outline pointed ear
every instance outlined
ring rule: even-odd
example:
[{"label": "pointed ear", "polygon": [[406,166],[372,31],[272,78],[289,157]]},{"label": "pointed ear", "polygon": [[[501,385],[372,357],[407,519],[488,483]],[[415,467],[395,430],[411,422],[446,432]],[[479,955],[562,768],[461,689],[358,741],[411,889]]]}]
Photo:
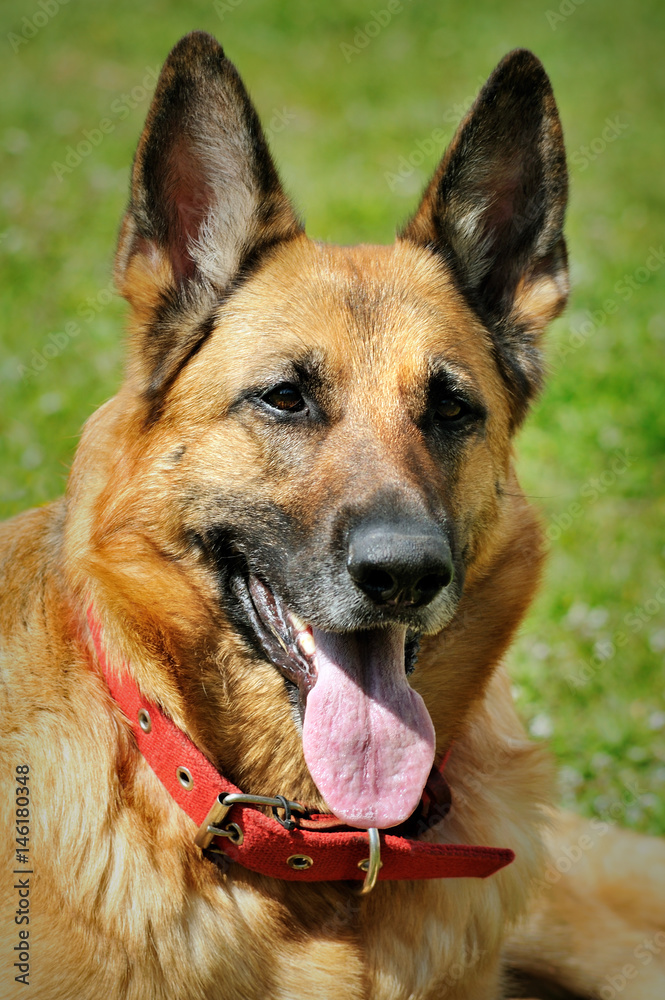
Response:
[{"label": "pointed ear", "polygon": [[538,340],[546,324],[563,310],[568,292],[566,249],[562,231],[567,195],[567,175],[561,126],[549,79],[537,57],[525,50],[517,50],[506,56],[494,71],[461,125],[424,195],[418,211],[400,235],[405,239],[427,247],[443,258],[452,271],[463,294],[492,334],[499,364],[516,400],[518,420],[541,383],[542,370]]},{"label": "pointed ear", "polygon": [[302,227],[282,189],[255,110],[236,71],[215,39],[201,31],[182,38],[170,53],[160,75],[133,165],[130,202],[121,230],[114,274],[120,291],[133,304],[134,368],[149,396],[160,394],[213,327],[210,311],[260,259],[269,248],[302,232]]}]

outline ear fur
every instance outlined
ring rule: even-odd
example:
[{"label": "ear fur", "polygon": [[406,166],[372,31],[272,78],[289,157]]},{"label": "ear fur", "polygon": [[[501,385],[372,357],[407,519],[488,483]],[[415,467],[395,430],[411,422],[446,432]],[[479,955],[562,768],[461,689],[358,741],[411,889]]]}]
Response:
[{"label": "ear fur", "polygon": [[258,261],[269,248],[302,232],[302,227],[282,188],[255,110],[235,69],[213,37],[203,32],[195,32],[179,40],[164,64],[134,160],[130,201],[121,230],[115,270],[117,285],[133,306],[137,340],[134,362],[149,397],[159,396],[214,326],[211,310]]},{"label": "ear fur", "polygon": [[524,49],[509,53],[493,72],[459,128],[425,192],[417,212],[400,234],[404,239],[427,247],[443,259],[456,278],[461,290],[492,335],[498,363],[514,397],[516,421],[521,419],[529,399],[538,391],[543,376],[538,337],[548,322],[562,311],[568,295],[567,261],[563,230],[567,193],[567,175],[561,126],[550,82],[538,58]]}]

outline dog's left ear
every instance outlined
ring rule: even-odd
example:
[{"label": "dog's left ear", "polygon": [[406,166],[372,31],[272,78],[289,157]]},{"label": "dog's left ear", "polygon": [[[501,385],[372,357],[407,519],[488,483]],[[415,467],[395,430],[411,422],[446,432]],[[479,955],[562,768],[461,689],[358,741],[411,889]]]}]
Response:
[{"label": "dog's left ear", "polygon": [[461,291],[493,335],[497,357],[517,403],[517,420],[540,385],[542,369],[538,344],[540,331],[564,308],[568,292],[566,249],[562,231],[567,195],[567,176],[562,131],[550,82],[539,60],[527,50],[517,50],[506,56],[493,72],[457,132],[424,195],[418,211],[400,234],[404,239],[427,247],[443,258],[455,276]]},{"label": "dog's left ear", "polygon": [[121,230],[115,268],[116,284],[133,308],[133,368],[148,399],[158,399],[205,337],[212,326],[211,310],[270,248],[301,233],[303,229],[280,183],[258,116],[237,72],[215,39],[199,30],[182,38],[170,53],[161,72],[134,161],[130,201]]}]

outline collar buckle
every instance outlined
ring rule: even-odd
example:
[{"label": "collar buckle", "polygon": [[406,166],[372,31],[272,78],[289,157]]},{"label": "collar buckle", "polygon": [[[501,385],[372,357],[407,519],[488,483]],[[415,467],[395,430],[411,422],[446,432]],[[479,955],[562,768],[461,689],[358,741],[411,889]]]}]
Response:
[{"label": "collar buckle", "polygon": [[[304,814],[308,810],[300,803],[289,800],[282,796],[273,797],[254,795],[243,793],[219,793],[197,833],[194,843],[203,850],[207,849],[215,836],[229,837],[236,845],[242,842],[242,829],[234,823],[223,829],[221,825],[230,809],[236,804],[268,806],[272,808],[274,818],[287,830],[292,830],[295,825],[291,815],[293,811]],[[280,818],[277,814],[277,810],[284,810],[284,819]]]}]

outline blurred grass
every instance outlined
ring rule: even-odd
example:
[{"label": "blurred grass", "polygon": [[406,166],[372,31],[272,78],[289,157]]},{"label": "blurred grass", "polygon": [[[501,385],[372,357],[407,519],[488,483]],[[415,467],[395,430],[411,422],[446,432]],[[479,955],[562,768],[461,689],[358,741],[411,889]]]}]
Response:
[{"label": "blurred grass", "polygon": [[[121,376],[123,305],[108,293],[113,247],[126,194],[130,161],[150,99],[141,83],[183,33],[198,27],[214,32],[238,66],[267,124],[285,182],[308,221],[310,235],[339,242],[390,241],[397,223],[406,218],[441,151],[426,144],[435,128],[450,135],[461,110],[505,51],[522,44],[533,49],[547,65],[559,103],[570,155],[572,196],[568,227],[574,289],[569,311],[550,331],[550,385],[518,442],[522,482],[543,514],[551,549],[546,582],[511,657],[518,701],[535,737],[549,737],[561,764],[563,801],[653,832],[665,832],[665,555],[663,486],[665,306],[663,302],[665,193],[662,183],[665,9],[657,0],[564,5],[572,14],[520,0],[502,3],[407,2],[364,48],[358,32],[387,4],[361,5],[346,0],[322,8],[301,0],[234,0],[146,3],[100,0],[93,4],[5,1],[0,16],[3,103],[0,112],[0,262],[3,296],[0,366],[0,503],[5,516],[61,493],[81,423],[113,391]],[[58,178],[53,167],[106,117],[113,127],[73,169]]]}]

